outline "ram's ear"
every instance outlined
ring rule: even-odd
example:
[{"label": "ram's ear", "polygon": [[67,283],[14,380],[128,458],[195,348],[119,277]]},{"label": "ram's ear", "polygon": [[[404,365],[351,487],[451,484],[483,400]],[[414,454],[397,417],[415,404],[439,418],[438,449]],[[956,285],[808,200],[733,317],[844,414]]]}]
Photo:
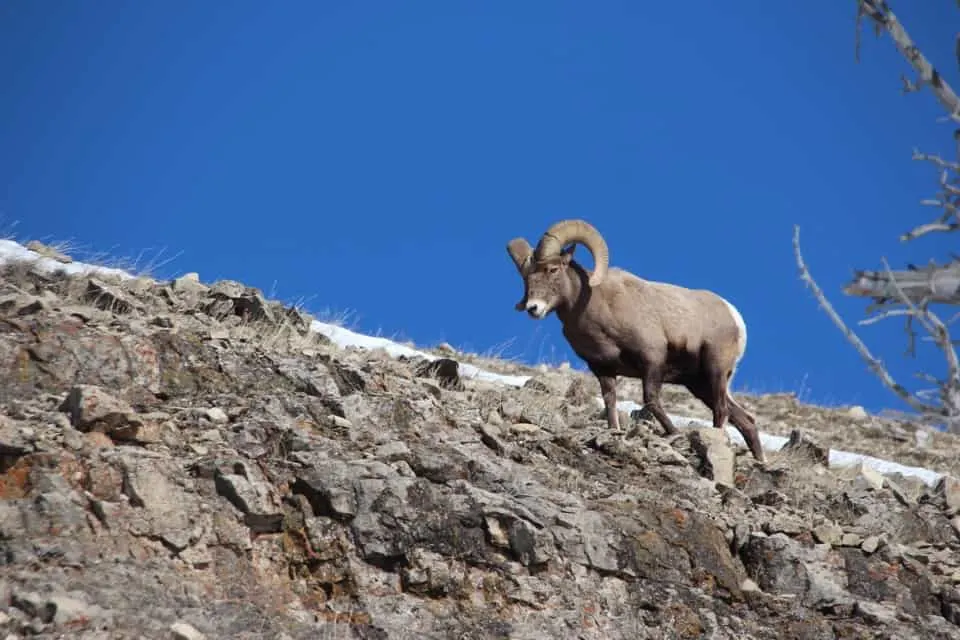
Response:
[{"label": "ram's ear", "polygon": [[560,255],[561,261],[561,265],[565,267],[569,265],[573,258],[576,246],[576,244],[571,244],[570,246],[562,250]]},{"label": "ram's ear", "polygon": [[525,276],[530,266],[532,258],[532,247],[526,239],[522,238],[516,238],[507,243],[507,250],[521,276]]}]

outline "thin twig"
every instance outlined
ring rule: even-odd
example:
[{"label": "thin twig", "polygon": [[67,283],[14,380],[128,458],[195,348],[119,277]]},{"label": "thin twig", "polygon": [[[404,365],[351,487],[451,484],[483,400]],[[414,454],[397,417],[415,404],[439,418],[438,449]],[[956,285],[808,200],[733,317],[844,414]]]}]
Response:
[{"label": "thin twig", "polygon": [[913,152],[913,159],[917,161],[923,161],[930,162],[942,169],[960,172],[960,163],[945,161],[940,156],[933,154],[925,154],[915,149]]},{"label": "thin twig", "polygon": [[876,324],[886,319],[893,317],[914,316],[913,312],[907,309],[889,309],[871,317],[859,321],[858,324],[862,326],[866,326]]},{"label": "thin twig", "polygon": [[813,292],[819,304],[865,361],[870,369],[876,374],[887,387],[913,408],[922,413],[937,412],[937,407],[919,401],[905,388],[896,382],[879,360],[873,356],[867,347],[860,339],[853,330],[849,328],[835,310],[811,275],[802,257],[799,238],[800,232],[799,225],[794,225],[793,243],[796,261],[800,272],[800,277]]},{"label": "thin twig", "polygon": [[907,242],[930,233],[939,232],[952,232],[960,229],[960,223],[953,223],[947,224],[936,222],[934,223],[928,223],[920,225],[908,232],[901,234],[899,239],[903,242]]}]

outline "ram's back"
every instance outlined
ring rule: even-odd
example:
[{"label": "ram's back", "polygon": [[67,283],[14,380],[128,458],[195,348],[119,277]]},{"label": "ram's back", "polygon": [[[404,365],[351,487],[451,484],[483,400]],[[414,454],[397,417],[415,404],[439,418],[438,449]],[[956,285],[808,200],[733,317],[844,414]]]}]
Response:
[{"label": "ram's back", "polygon": [[722,349],[724,344],[736,345],[738,329],[725,300],[715,293],[704,289],[692,289],[673,284],[643,279],[619,268],[611,268],[605,280],[593,294],[600,299],[590,305],[596,307],[595,318],[605,324],[619,341],[637,340],[648,348],[663,340],[669,349],[697,353],[708,343]]}]

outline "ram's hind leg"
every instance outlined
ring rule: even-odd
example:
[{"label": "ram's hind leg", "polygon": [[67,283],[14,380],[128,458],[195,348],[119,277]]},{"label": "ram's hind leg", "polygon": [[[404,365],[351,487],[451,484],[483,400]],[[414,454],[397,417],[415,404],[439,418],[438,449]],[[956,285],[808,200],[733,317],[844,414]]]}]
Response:
[{"label": "ram's hind leg", "polygon": [[713,411],[713,427],[722,428],[728,419],[743,437],[746,444],[752,455],[760,462],[764,462],[764,455],[755,422],[748,412],[739,405],[731,396],[727,386],[730,376],[723,376],[722,383],[718,384],[712,376],[707,383],[701,382],[689,384],[687,388],[699,399]]},{"label": "ram's hind leg", "polygon": [[689,391],[706,405],[712,411],[713,427],[719,429],[723,428],[729,417],[729,406],[725,383],[726,384],[727,376],[721,375],[710,375],[704,380],[692,381],[686,385]]},{"label": "ram's hind leg", "polygon": [[761,462],[765,462],[765,457],[754,418],[730,396],[728,391],[727,396],[727,402],[730,412],[730,420],[741,434],[746,442],[748,447],[755,459]]}]

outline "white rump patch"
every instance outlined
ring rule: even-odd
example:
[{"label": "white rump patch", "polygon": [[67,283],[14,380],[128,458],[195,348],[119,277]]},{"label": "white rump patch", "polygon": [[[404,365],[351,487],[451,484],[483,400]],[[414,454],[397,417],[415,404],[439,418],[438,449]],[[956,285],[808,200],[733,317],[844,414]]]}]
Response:
[{"label": "white rump patch", "polygon": [[[736,362],[739,363],[745,353],[747,341],[747,331],[744,319],[740,313],[734,305],[725,299],[721,298],[728,308],[738,329],[738,349],[739,353]],[[728,390],[737,368],[735,363],[728,382]]]}]

